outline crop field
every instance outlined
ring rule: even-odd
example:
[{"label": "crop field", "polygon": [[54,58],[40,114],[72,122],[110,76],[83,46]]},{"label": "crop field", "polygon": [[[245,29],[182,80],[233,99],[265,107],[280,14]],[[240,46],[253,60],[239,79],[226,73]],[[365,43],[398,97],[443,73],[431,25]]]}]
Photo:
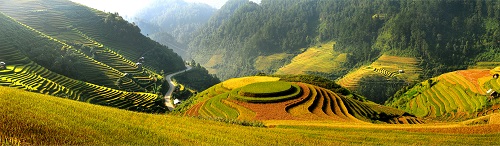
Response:
[{"label": "crop field", "polygon": [[[195,96],[186,108],[179,110],[183,115],[192,116],[221,117],[219,118],[254,120],[263,121],[274,120],[329,121],[363,123],[370,123],[376,121],[375,123],[410,124],[424,123],[424,121],[415,117],[402,115],[406,112],[392,108],[381,108],[375,105],[362,102],[341,96],[329,90],[313,85],[297,82],[292,82],[276,81],[280,79],[276,77],[253,76],[255,77],[248,77],[231,79],[204,91]],[[233,83],[237,85],[226,87]]]},{"label": "crop field", "polygon": [[302,53],[294,57],[290,63],[280,68],[276,72],[276,74],[307,74],[307,72],[316,72],[329,73],[338,71],[340,67],[346,60],[345,54],[335,52],[334,48],[335,42],[330,42],[314,47],[308,48]]},{"label": "crop field", "polygon": [[411,98],[402,109],[419,117],[427,117],[440,120],[459,121],[475,118],[497,112],[500,112],[497,107],[498,99],[488,100],[489,96],[486,94],[486,90],[491,89],[496,91],[500,90],[498,82],[498,79],[493,79],[489,69],[471,69],[469,70],[463,70],[447,73],[432,79],[432,85],[429,84],[430,81],[426,81],[421,83],[403,95],[404,98]]},{"label": "crop field", "polygon": [[[356,91],[360,82],[363,77],[368,77],[372,76],[377,75],[385,76],[387,78],[391,78],[396,77],[404,80],[408,82],[415,82],[420,74],[421,70],[418,66],[419,60],[415,58],[407,57],[401,57],[395,56],[383,55],[368,66],[363,66],[356,70],[346,75],[338,80],[337,83],[346,88]],[[399,73],[398,70],[403,70],[405,73]]]},{"label": "crop field", "polygon": [[276,54],[265,56],[260,56],[255,59],[254,68],[260,71],[263,71],[272,68],[282,68],[280,67],[284,65],[284,60],[289,60],[289,58],[293,57],[293,54],[281,53],[277,54]]},{"label": "crop field", "polygon": [[476,62],[476,64],[472,66],[469,66],[468,70],[469,69],[492,69],[498,66],[500,66],[500,62]]},{"label": "crop field", "polygon": [[374,145],[382,144],[387,145],[405,145],[409,143],[423,145],[468,145],[472,144],[485,145],[498,145],[500,140],[500,126],[496,124],[488,124],[473,126],[467,126],[460,123],[449,123],[406,125],[398,125],[355,123],[341,123],[332,121],[270,120],[265,122],[270,128],[248,127],[195,118],[166,115],[145,114],[89,104],[28,92],[21,92],[17,89],[0,87],[0,104],[10,106],[0,106],[0,142],[4,144],[37,145],[225,145],[229,144],[236,145],[294,145],[298,144],[311,145],[361,144]]},{"label": "crop field", "polygon": [[[37,25],[37,23],[30,23],[33,27],[16,20],[12,17],[4,15],[3,11],[13,13],[15,10],[8,9],[2,5],[0,9],[0,21],[2,25],[0,32],[2,36],[0,39],[0,61],[8,62],[7,69],[0,71],[0,86],[7,86],[22,89],[28,91],[57,96],[90,103],[110,106],[137,111],[154,112],[160,112],[164,111],[162,105],[157,104],[156,100],[161,97],[155,94],[145,93],[139,93],[153,84],[152,79],[158,75],[154,73],[146,74],[138,71],[131,61],[126,60],[123,56],[113,51],[104,48],[96,42],[94,47],[101,46],[101,50],[95,49],[107,54],[100,59],[103,63],[87,55],[83,49],[81,50],[70,44],[68,39],[74,37],[64,36],[59,36],[67,39],[62,41],[58,39],[46,28]],[[79,61],[78,67],[74,68],[80,75],[76,80],[52,71],[44,67],[38,61],[37,56],[27,56],[26,52],[33,51],[33,48],[60,51],[70,54]],[[117,86],[114,82],[118,79],[123,78],[124,73],[134,73],[133,78],[124,78],[122,86]],[[32,7],[22,7],[24,8],[41,9],[36,13],[45,12],[39,4]],[[83,40],[92,41],[80,34],[81,38],[75,37],[74,43]],[[63,32],[68,34],[72,32],[71,29]],[[56,25],[67,25],[67,23],[53,24]],[[78,33],[71,33],[72,35],[78,35]],[[46,55],[42,52],[39,56]],[[50,17],[56,17],[51,14]],[[34,28],[42,29],[41,31]]]}]

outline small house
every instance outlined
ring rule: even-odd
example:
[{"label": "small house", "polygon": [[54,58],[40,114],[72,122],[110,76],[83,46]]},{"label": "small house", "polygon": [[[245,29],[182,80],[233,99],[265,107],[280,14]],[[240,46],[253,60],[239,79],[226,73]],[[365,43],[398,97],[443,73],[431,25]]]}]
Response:
[{"label": "small house", "polygon": [[4,70],[5,68],[6,70],[6,63],[4,62],[0,62],[0,69]]},{"label": "small house", "polygon": [[144,57],[140,57],[138,61],[139,62],[144,63],[145,58]]},{"label": "small house", "polygon": [[404,73],[406,72],[402,69],[398,70],[399,73]]},{"label": "small house", "polygon": [[488,99],[492,99],[495,98],[499,96],[498,92],[494,91],[493,89],[489,89],[486,93],[491,97]]},{"label": "small house", "polygon": [[182,102],[178,99],[174,99],[174,104],[177,105],[181,103]]},{"label": "small house", "polygon": [[494,79],[498,79],[499,78],[499,74],[494,74],[493,77]]},{"label": "small house", "polygon": [[136,65],[140,71],[141,69],[142,71],[142,63],[138,62],[137,61]]}]

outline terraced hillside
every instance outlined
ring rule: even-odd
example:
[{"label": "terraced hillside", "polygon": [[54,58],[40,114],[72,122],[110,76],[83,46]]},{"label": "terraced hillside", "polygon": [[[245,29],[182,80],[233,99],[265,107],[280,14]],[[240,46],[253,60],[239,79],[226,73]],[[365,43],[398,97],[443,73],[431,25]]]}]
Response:
[{"label": "terraced hillside", "polygon": [[[161,91],[162,77],[154,71],[154,64],[142,68],[133,61],[113,49],[104,45],[88,36],[82,31],[75,27],[73,22],[60,11],[67,7],[77,7],[92,12],[96,11],[70,2],[57,0],[43,1],[29,0],[25,1],[1,1],[0,10],[0,35],[0,61],[8,63],[6,69],[0,71],[0,85],[13,87],[35,92],[87,102],[138,111],[153,112],[166,112],[161,97],[156,94]],[[8,7],[4,4],[21,5],[22,11]],[[145,61],[146,66],[151,62],[162,61],[151,58]],[[174,67],[164,72],[176,71]],[[15,17],[7,16],[7,12]],[[175,68],[176,62],[171,62]],[[123,38],[118,43],[127,39]],[[178,64],[183,65],[182,61]]]},{"label": "terraced hillside", "polygon": [[415,124],[424,122],[419,119],[411,116],[402,111],[389,108],[385,108],[379,105],[365,103],[349,98],[343,96],[321,87],[299,82],[288,82],[277,77],[254,76],[256,77],[248,77],[231,79],[210,88],[202,92],[176,110],[188,116],[198,116],[217,117],[244,120],[254,120],[267,121],[271,120],[328,121],[355,123],[374,122]]},{"label": "terraced hillside", "polygon": [[[460,123],[438,124],[393,125],[389,124],[362,124],[358,125],[337,123],[333,124],[323,123],[317,123],[313,126],[304,126],[304,124],[313,124],[314,121],[295,121],[276,121],[283,123],[292,123],[287,126],[276,126],[272,128],[249,127],[203,119],[166,115],[146,114],[93,105],[50,96],[27,92],[12,88],[0,87],[0,104],[9,106],[0,106],[0,143],[6,145],[197,145],[201,144],[206,145],[295,145],[299,144],[306,145],[358,144],[379,145],[405,145],[409,142],[427,145],[465,145],[469,144],[488,145],[498,145],[500,138],[500,126],[496,123],[474,126],[468,126]],[[491,121],[498,120],[499,115],[487,117]]]},{"label": "terraced hillside", "polygon": [[469,70],[463,70],[447,73],[437,77],[428,80],[418,84],[414,87],[410,89],[400,97],[393,100],[388,105],[401,109],[420,117],[426,117],[440,120],[459,121],[479,117],[500,111],[499,105],[500,100],[497,96],[493,97],[486,93],[490,89],[494,91],[500,91],[500,79],[493,78],[493,74],[500,72],[496,70],[480,69],[473,69]]},{"label": "terraced hillside", "polygon": [[[125,21],[118,14],[106,13],[81,5],[65,0],[5,0],[0,3],[0,11],[22,23],[64,42],[95,46],[95,48],[106,48],[117,52],[126,59],[121,61],[129,60],[135,62],[141,57],[145,57],[147,62],[146,66],[158,71],[163,70],[168,73],[185,69],[182,59],[170,49],[142,35],[138,27]],[[170,64],[168,67],[163,64]]]},{"label": "terraced hillside", "polygon": [[[337,82],[342,86],[352,90],[356,90],[360,83],[360,80],[364,77],[369,77],[375,75],[380,75],[389,78],[394,77],[398,77],[410,82],[418,80],[418,77],[421,71],[421,70],[418,66],[419,61],[415,58],[383,55],[380,57],[370,65],[362,67],[355,71],[350,73],[343,77]],[[403,70],[405,74],[400,74],[398,70]]]},{"label": "terraced hillside", "polygon": [[[339,72],[345,71],[342,67],[347,60],[346,53],[340,53],[336,51],[334,47],[337,42],[330,42],[323,44],[308,48],[302,53],[296,56],[292,59],[290,63],[283,66],[276,71],[275,74],[308,74],[321,73],[326,74],[334,72],[334,73]],[[259,66],[265,65],[271,63],[262,63],[256,62],[256,68],[259,69]]]},{"label": "terraced hillside", "polygon": [[418,67],[419,61],[417,58],[406,57],[402,57],[386,55],[382,55],[382,56],[368,66],[363,66],[356,70],[344,76],[336,82],[343,87],[347,88],[364,96],[371,100],[381,104],[385,102],[389,96],[391,96],[397,91],[405,86],[410,84],[415,83],[419,80],[419,76],[422,70]]}]

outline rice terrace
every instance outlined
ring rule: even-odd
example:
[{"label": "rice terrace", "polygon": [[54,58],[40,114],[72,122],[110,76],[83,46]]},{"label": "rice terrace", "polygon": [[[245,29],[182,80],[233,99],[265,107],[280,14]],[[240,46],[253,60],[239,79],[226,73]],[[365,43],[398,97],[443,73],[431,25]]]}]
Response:
[{"label": "rice terrace", "polygon": [[500,145],[500,1],[490,0],[457,1],[453,0],[430,1],[425,0],[361,1],[339,0],[220,0],[195,2],[180,0],[121,1],[117,0],[98,1],[89,0],[0,0],[0,145],[270,145]]}]

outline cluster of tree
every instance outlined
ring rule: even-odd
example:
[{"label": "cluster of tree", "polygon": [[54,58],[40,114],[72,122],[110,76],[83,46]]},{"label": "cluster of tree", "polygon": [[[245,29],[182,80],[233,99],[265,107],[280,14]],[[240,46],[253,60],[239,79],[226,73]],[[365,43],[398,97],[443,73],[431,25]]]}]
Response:
[{"label": "cluster of tree", "polygon": [[174,76],[174,79],[179,83],[185,85],[185,86],[198,92],[200,92],[211,87],[216,84],[220,83],[221,82],[217,77],[216,75],[210,74],[209,74],[207,70],[199,64],[192,60],[191,65],[194,67],[190,70],[185,72],[178,75]]},{"label": "cluster of tree", "polygon": [[254,59],[258,56],[279,53],[300,53],[300,49],[312,45],[333,40],[337,41],[336,51],[348,53],[348,61],[345,67],[350,68],[372,61],[382,54],[419,57],[423,60],[421,66],[424,70],[423,78],[431,77],[447,71],[464,68],[474,62],[481,61],[500,61],[500,53],[498,48],[500,43],[500,2],[493,0],[474,0],[468,1],[446,0],[423,1],[419,0],[364,0],[360,1],[340,0],[262,0],[261,4],[256,4],[247,0],[231,0],[213,15],[206,26],[199,30],[194,40],[189,44],[190,54],[192,58],[201,63],[206,63],[215,55],[221,55],[223,59],[215,69],[219,70],[217,75],[223,79],[239,76],[254,74],[258,72],[253,67]]},{"label": "cluster of tree", "polygon": [[359,81],[359,83],[358,87],[356,91],[358,94],[364,95],[367,99],[376,103],[383,104],[387,101],[387,99],[391,97],[402,88],[411,84],[403,80],[396,78],[388,78],[384,76],[378,75],[372,75],[374,76],[364,77]]}]

